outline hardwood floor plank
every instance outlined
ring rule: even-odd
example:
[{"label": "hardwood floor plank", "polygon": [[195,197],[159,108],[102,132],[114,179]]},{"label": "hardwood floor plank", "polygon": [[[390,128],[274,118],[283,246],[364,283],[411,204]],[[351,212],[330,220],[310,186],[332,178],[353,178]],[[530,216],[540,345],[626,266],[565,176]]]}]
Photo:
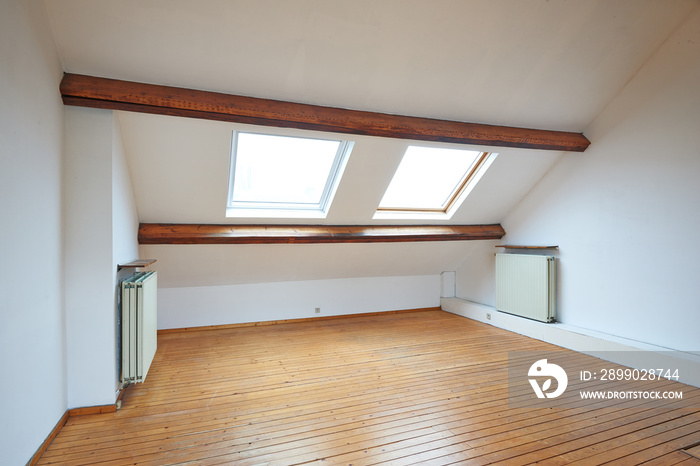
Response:
[{"label": "hardwood floor plank", "polygon": [[[439,382],[432,382],[428,384],[421,385],[421,389],[413,389],[410,393],[401,398],[411,403],[411,407],[415,403],[414,399],[424,398],[426,393],[432,393],[435,395],[439,395],[443,394],[448,397],[455,394],[455,390],[460,389],[467,389],[462,382],[448,378],[444,378]],[[368,402],[381,403],[386,407],[388,403],[395,403],[399,401],[395,400],[391,401],[386,401],[384,392],[394,390],[395,386],[383,387],[380,393],[375,392],[370,395],[357,396],[353,397],[352,404],[346,407],[340,406],[334,401],[328,403],[325,399],[322,403],[316,402],[311,405],[316,406],[321,405],[322,409],[326,405],[334,410],[331,411],[336,413],[334,417],[344,410],[364,409],[364,405]],[[250,416],[259,417],[261,412],[259,409],[248,416],[243,416],[240,410],[236,413],[238,420],[243,420]],[[304,415],[312,419],[316,420],[319,412],[319,408],[314,408],[313,412]],[[302,414],[297,410],[293,412],[293,419],[298,420]],[[96,426],[92,423],[90,429],[87,433],[93,432]],[[186,421],[188,425],[192,423],[192,418],[187,417]],[[287,414],[281,413],[276,420],[283,418]],[[286,408],[282,410],[287,412],[291,408]],[[409,384],[401,388],[410,388]],[[106,426],[111,427],[116,424],[108,424]],[[436,391],[436,386],[442,390]],[[209,413],[214,413],[210,409]],[[226,413],[226,411],[216,413]],[[173,427],[171,423],[171,432]],[[69,436],[63,436],[64,439]]]},{"label": "hardwood floor plank", "polygon": [[[672,451],[661,455],[653,459],[643,462],[644,466],[669,466],[685,462],[689,459],[689,456],[685,453],[679,450],[674,450]],[[697,461],[700,463],[700,460]]]},{"label": "hardwood floor plank", "polygon": [[670,402],[653,404],[623,401],[604,409],[594,410],[574,392],[563,394],[567,408],[512,408],[508,400],[532,398],[530,387],[508,391],[509,351],[555,351],[569,369],[586,368],[592,358],[438,310],[315,321],[160,334],[157,354],[145,383],[128,387],[119,412],[69,418],[38,464],[68,465],[179,464],[356,464],[516,464],[600,461],[686,461],[674,451],[700,439],[700,390],[682,385],[685,399],[696,408],[681,410]]},{"label": "hardwood floor plank", "polygon": [[[647,466],[662,465],[670,465],[689,461],[689,457],[687,453],[680,450],[690,444],[697,443],[698,433],[695,432],[687,436],[680,437],[671,441],[662,443],[652,448],[634,453],[621,459],[627,462],[640,462]],[[692,458],[699,464],[700,464],[700,459]],[[654,456],[657,456],[653,459],[648,459]]]},{"label": "hardwood floor plank", "polygon": [[586,450],[576,457],[584,456],[577,461],[569,464],[589,464],[593,462],[609,462],[615,460],[622,459],[626,461],[631,458],[648,459],[654,455],[652,447],[667,445],[673,445],[674,440],[679,445],[700,441],[700,418],[688,416],[671,422],[653,426],[601,444],[595,449]]},{"label": "hardwood floor plank", "polygon": [[629,434],[647,423],[652,419],[660,419],[665,422],[682,417],[682,414],[664,412],[663,414],[649,417],[650,413],[643,413],[632,416],[626,416],[621,412],[621,417],[598,423],[596,418],[591,423],[581,422],[577,420],[561,428],[544,430],[534,435],[519,437],[513,432],[513,438],[499,443],[495,442],[485,447],[478,447],[471,451],[472,455],[482,454],[488,461],[502,461],[507,460],[511,464],[529,464],[535,460],[543,464],[567,464],[572,461],[576,451],[583,451],[587,448],[596,448],[609,439]]}]

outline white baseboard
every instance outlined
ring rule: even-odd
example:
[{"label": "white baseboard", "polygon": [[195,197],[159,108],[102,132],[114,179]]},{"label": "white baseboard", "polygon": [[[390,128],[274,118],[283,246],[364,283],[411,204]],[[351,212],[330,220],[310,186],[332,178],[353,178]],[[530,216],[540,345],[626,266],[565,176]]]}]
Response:
[{"label": "white baseboard", "polygon": [[458,298],[441,298],[441,308],[445,311],[552,344],[586,354],[592,354],[599,358],[604,351],[607,361],[638,369],[651,368],[679,369],[679,381],[700,388],[700,355],[670,349],[559,323],[544,323],[500,312],[493,307]]}]

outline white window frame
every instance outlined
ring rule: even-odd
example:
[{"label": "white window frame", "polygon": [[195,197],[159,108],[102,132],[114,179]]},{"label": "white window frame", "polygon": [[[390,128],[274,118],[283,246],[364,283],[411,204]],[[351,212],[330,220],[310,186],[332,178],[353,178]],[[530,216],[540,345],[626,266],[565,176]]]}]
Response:
[{"label": "white window frame", "polygon": [[[234,131],[232,138],[226,216],[240,218],[326,218],[353,147],[355,142],[344,140],[316,138],[244,131]],[[236,154],[239,134],[254,134],[263,136],[332,141],[339,143],[334,159],[319,202],[315,203],[239,201],[233,200],[236,165]]]}]

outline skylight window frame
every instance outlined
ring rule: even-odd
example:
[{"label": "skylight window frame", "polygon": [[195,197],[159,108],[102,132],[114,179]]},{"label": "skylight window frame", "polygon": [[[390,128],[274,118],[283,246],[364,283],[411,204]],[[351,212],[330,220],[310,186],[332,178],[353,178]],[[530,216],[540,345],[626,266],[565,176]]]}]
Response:
[{"label": "skylight window frame", "polygon": [[[281,134],[264,133],[233,130],[231,149],[226,212],[226,217],[283,218],[326,218],[327,214],[336,192],[341,178],[354,145],[353,141],[328,138],[322,138]],[[236,161],[238,146],[238,139],[240,134],[248,134],[262,136],[337,142],[338,146],[322,192],[318,203],[280,202],[256,201],[242,201],[234,200],[234,185],[236,173]]]},{"label": "skylight window frame", "polygon": [[[464,175],[455,185],[455,187],[448,196],[445,202],[439,207],[403,207],[381,206],[381,201],[372,219],[394,219],[419,220],[442,219],[450,219],[459,207],[468,196],[488,168],[498,155],[497,153],[484,151],[478,151],[479,153],[472,165],[467,169]],[[385,195],[389,188],[388,186]]]}]

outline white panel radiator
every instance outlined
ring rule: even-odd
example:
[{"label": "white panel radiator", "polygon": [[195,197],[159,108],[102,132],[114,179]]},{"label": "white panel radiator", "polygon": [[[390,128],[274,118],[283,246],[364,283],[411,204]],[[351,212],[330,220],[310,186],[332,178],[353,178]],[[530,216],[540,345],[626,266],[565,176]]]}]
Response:
[{"label": "white panel radiator", "polygon": [[555,318],[556,296],[556,264],[553,256],[498,253],[496,257],[496,310],[544,322],[553,322]]},{"label": "white panel radiator", "polygon": [[135,383],[144,381],[156,352],[157,346],[157,275],[154,271],[137,273],[121,282],[121,331],[122,335],[121,350],[122,382],[128,382]]}]

